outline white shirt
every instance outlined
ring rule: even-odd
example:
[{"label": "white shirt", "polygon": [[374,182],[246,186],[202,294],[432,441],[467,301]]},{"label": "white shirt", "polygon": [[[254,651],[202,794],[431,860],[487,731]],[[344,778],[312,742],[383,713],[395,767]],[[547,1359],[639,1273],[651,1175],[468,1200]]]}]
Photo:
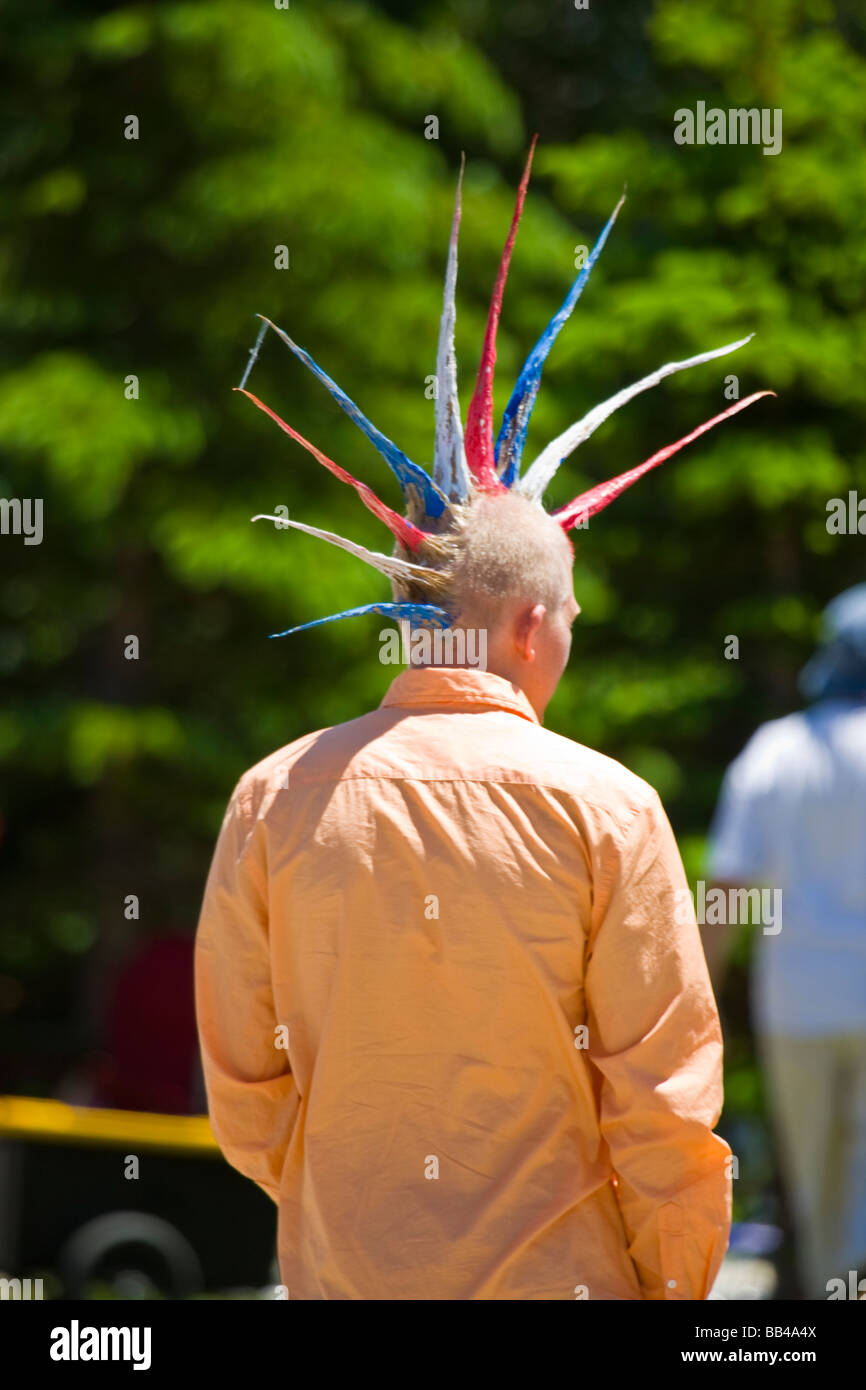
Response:
[{"label": "white shirt", "polygon": [[809,1036],[866,1030],[866,702],[833,699],[761,726],[726,773],[711,833],[710,874],[713,879],[782,889],[782,929],[774,936],[755,926],[757,951],[753,981],[754,1024],[762,1030]]}]

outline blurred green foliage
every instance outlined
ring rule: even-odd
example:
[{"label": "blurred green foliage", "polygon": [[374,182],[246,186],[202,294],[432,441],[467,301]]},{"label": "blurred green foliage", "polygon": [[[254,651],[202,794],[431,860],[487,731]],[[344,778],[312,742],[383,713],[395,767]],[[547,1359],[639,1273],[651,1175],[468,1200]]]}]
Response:
[{"label": "blurred green foliage", "polygon": [[[413,459],[431,465],[434,409],[423,391],[434,357],[458,154],[467,151],[456,342],[466,411],[491,288],[529,135],[541,136],[499,331],[497,407],[502,408],[520,363],[573,280],[575,246],[592,243],[626,182],[629,198],[578,309],[553,349],[531,426],[526,459],[590,406],[661,363],[755,333],[739,354],[669,380],[616,415],[559,471],[548,507],[637,462],[725,407],[724,378],[778,392],[687,450],[576,535],[578,620],[570,669],[547,718],[554,728],[626,762],[660,789],[696,876],[721,771],[759,721],[797,705],[795,680],[829,596],[863,577],[863,538],[827,535],[826,501],[866,484],[864,155],[866,14],[854,4],[817,0],[662,0],[587,9],[480,0],[276,7],[254,0],[124,5],[7,0],[2,75],[0,494],[45,499],[42,545],[3,535],[0,630],[4,930],[0,942],[0,1000],[9,1034],[34,1060],[5,1079],[19,1089],[46,1089],[69,1052],[91,1040],[97,982],[136,932],[167,926],[192,931],[215,832],[236,777],[276,746],[377,704],[394,672],[377,661],[379,619],[357,620],[270,644],[269,632],[387,594],[387,584],[352,558],[249,518],[278,506],[379,549],[388,539],[355,497],[230,389],[240,379],[261,311],[289,330]],[[387,465],[272,334],[249,385],[303,434],[398,505]],[[782,108],[783,152],[767,157],[758,146],[680,146],[673,142],[674,110],[696,104]],[[126,894],[140,894],[141,921],[123,919]],[[726,635],[740,636],[740,660],[723,659]],[[123,659],[127,635],[139,636],[140,659]],[[427,116],[439,117],[439,140],[423,138]],[[289,247],[290,269],[274,268],[279,245]],[[124,138],[127,116],[139,118],[139,139]]]}]

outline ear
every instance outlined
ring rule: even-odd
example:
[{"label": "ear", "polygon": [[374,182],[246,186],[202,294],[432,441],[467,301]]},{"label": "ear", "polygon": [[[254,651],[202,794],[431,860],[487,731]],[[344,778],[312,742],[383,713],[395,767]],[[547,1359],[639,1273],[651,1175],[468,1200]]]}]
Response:
[{"label": "ear", "polygon": [[533,662],[535,658],[535,639],[546,615],[546,607],[541,603],[521,610],[517,618],[515,626],[515,645],[520,656],[527,662]]}]

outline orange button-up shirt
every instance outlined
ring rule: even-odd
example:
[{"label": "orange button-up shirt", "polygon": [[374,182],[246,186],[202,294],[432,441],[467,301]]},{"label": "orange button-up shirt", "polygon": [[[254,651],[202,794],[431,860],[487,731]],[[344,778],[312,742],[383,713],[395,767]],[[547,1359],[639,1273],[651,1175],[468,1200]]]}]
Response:
[{"label": "orange button-up shirt", "polygon": [[436,667],[407,669],[395,679],[377,712],[294,741],[245,773],[232,794],[211,865],[196,940],[196,1007],[212,1127],[226,1159],[277,1202],[279,1268],[290,1299],[441,1300],[706,1299],[727,1248],[731,1216],[730,1148],[713,1130],[722,1107],[722,1040],[715,1002],[674,836],[655,790],[616,762],[543,728],[522,691],[490,672]]}]

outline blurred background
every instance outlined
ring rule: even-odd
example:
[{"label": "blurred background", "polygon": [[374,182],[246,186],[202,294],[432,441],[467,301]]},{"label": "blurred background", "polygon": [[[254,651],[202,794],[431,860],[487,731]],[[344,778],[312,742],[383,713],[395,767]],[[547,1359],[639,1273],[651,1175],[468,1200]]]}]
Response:
[{"label": "blurred background", "polygon": [[[649,476],[576,538],[576,594],[582,606],[570,664],[546,723],[628,765],[662,794],[692,880],[701,877],[707,829],[724,769],[758,723],[800,707],[795,676],[813,648],[819,612],[833,594],[865,578],[862,536],[827,532],[827,501],[866,487],[865,12],[854,0],[618,0],[618,4],[475,0],[272,6],[257,0],[111,5],[72,0],[6,0],[0,68],[0,277],[0,496],[44,499],[42,544],[3,534],[0,585],[2,929],[0,933],[0,1094],[183,1118],[204,1112],[192,1006],[191,945],[210,855],[230,791],[246,767],[307,731],[353,717],[378,703],[395,672],[378,661],[380,618],[361,619],[269,643],[268,633],[389,594],[387,582],[344,553],[249,518],[276,508],[380,550],[389,538],[360,502],[231,388],[240,381],[262,312],[290,332],[414,461],[432,466],[433,402],[429,400],[457,166],[466,151],[456,336],[464,415],[474,380],[492,285],[529,139],[540,137],[499,328],[496,403],[500,413],[521,363],[573,280],[576,246],[592,245],[626,183],[629,197],[581,301],[551,354],[529,432],[526,460],[587,409],[659,365],[755,333],[738,354],[670,379],[614,416],[561,469],[545,500],[550,508],[639,461],[726,407],[725,378],[736,373],[740,392],[777,391]],[[735,1220],[788,1230],[748,1015],[749,930],[743,931],[720,1001],[726,1036],[726,1107],[720,1129],[740,1158]],[[396,506],[399,494],[384,461],[285,347],[270,334],[248,385],[305,436]],[[674,144],[674,110],[708,106],[782,108],[783,149]],[[155,1182],[148,1211],[164,1217],[176,1165],[216,1174],[223,1160],[194,1151],[169,1126],[162,1135],[68,1136],[77,1158],[107,1142],[114,1176],[137,1142],[168,1166]],[[63,1110],[19,1111],[5,1148],[23,1151],[17,1209],[36,1206],[39,1152],[66,1164]],[[83,1166],[75,1214],[71,1187],[28,1254],[0,1254],[0,1269],[47,1273],[103,1178]],[[259,1255],[272,1239],[267,1199],[226,1169],[227,1201],[256,1204]],[[739,659],[724,659],[726,635],[740,637]]]}]

